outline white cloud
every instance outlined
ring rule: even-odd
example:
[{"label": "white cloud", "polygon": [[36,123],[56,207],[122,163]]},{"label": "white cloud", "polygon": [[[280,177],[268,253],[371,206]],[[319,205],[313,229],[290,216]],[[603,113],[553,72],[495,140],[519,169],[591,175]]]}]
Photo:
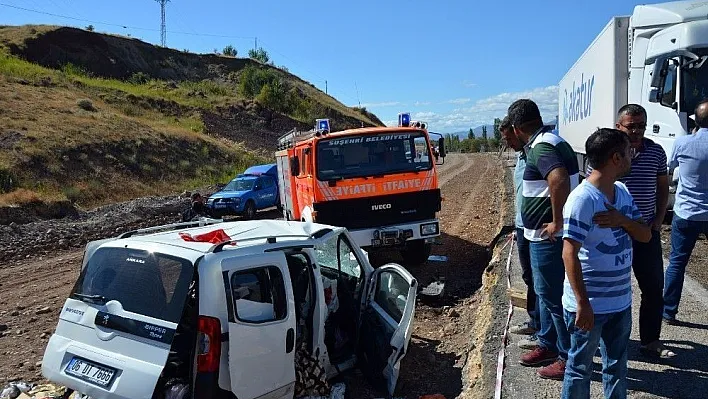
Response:
[{"label": "white cloud", "polygon": [[458,99],[453,99],[446,101],[446,103],[451,104],[464,104],[469,102],[472,100],[469,98],[456,98]]},{"label": "white cloud", "polygon": [[387,107],[403,105],[399,102],[390,101],[390,102],[369,103],[361,104],[362,107],[372,108],[375,107]]},{"label": "white cloud", "polygon": [[429,105],[432,103],[430,102],[423,102],[417,101],[413,104],[416,106],[424,106]]},{"label": "white cloud", "polygon": [[420,120],[427,122],[433,131],[446,132],[466,131],[471,127],[476,127],[480,125],[493,123],[494,118],[500,118],[505,115],[510,104],[519,98],[530,98],[539,106],[544,122],[553,119],[558,112],[558,86],[548,86],[521,92],[503,93],[476,101],[472,104],[462,108],[454,109],[451,113],[419,112],[412,115],[413,119]]},{"label": "white cloud", "polygon": [[477,85],[477,83],[474,83],[468,80],[464,80],[462,83],[463,86],[469,88],[478,86]]}]

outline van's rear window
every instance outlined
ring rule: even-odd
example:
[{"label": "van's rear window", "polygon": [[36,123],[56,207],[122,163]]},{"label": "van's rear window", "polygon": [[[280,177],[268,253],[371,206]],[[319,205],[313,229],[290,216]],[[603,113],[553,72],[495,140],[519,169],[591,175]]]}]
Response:
[{"label": "van's rear window", "polygon": [[100,248],[92,255],[72,291],[71,296],[76,299],[106,302],[113,300],[120,302],[124,310],[176,323],[180,320],[183,308],[193,276],[193,264],[185,259],[164,254],[126,248]]}]

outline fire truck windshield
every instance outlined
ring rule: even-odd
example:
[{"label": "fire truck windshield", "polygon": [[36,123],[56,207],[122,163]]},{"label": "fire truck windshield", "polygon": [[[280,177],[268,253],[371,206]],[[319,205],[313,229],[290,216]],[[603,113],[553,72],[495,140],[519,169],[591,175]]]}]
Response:
[{"label": "fire truck windshield", "polygon": [[424,133],[412,132],[374,134],[341,137],[321,140],[317,145],[317,176],[320,181],[338,180],[348,178],[376,176],[390,174],[430,170],[433,166],[427,139]]}]

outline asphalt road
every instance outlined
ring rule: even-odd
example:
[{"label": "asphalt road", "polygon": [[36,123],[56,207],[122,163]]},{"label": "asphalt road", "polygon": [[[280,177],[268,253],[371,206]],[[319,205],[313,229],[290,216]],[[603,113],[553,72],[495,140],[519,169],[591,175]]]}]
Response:
[{"label": "asphalt road", "polygon": [[[639,351],[638,316],[640,291],[633,277],[633,327],[629,345],[628,398],[672,398],[691,399],[708,398],[708,311],[708,292],[705,287],[695,280],[687,276],[678,318],[683,322],[681,326],[671,326],[664,324],[662,331],[662,340],[678,355],[672,359],[659,362],[643,356]],[[507,350],[506,367],[503,380],[503,397],[523,399],[530,398],[559,398],[561,389],[561,382],[539,379],[535,373],[536,369],[519,365],[518,359],[525,351],[518,348],[517,343],[523,337],[511,334]],[[601,378],[601,358],[597,355],[594,360],[595,370],[591,384],[591,398],[603,398]],[[525,286],[521,278],[521,268],[518,260],[516,247],[513,249],[511,267],[512,287],[525,292]],[[527,316],[525,309],[515,307],[511,325],[523,322]],[[504,253],[505,261],[508,254],[508,248]],[[501,283],[506,284],[506,276]]]}]

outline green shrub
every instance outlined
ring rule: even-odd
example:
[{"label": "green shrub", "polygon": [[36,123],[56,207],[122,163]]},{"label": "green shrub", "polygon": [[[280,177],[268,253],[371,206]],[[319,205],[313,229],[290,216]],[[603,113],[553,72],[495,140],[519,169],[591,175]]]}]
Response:
[{"label": "green shrub", "polygon": [[254,98],[260,94],[263,87],[268,84],[272,86],[277,82],[284,85],[281,78],[273,69],[261,68],[250,65],[244,68],[239,77],[238,93],[241,95],[248,98]]},{"label": "green shrub", "polygon": [[79,201],[82,197],[82,190],[74,186],[69,186],[62,189],[62,192],[64,195],[70,202],[75,203]]},{"label": "green shrub", "polygon": [[12,191],[18,187],[18,181],[10,171],[4,168],[0,168],[0,193],[8,193]]},{"label": "green shrub", "polygon": [[75,65],[71,63],[67,63],[62,66],[61,70],[65,75],[70,76],[88,77],[89,73],[83,68],[79,66]]},{"label": "green shrub", "polygon": [[91,101],[92,100],[86,99],[82,99],[77,101],[77,105],[82,109],[93,112],[93,111],[97,111],[96,110]]},{"label": "green shrub", "polygon": [[145,73],[141,72],[137,72],[132,74],[128,80],[128,82],[135,84],[145,84],[149,82],[151,78],[150,77],[150,76]]}]

